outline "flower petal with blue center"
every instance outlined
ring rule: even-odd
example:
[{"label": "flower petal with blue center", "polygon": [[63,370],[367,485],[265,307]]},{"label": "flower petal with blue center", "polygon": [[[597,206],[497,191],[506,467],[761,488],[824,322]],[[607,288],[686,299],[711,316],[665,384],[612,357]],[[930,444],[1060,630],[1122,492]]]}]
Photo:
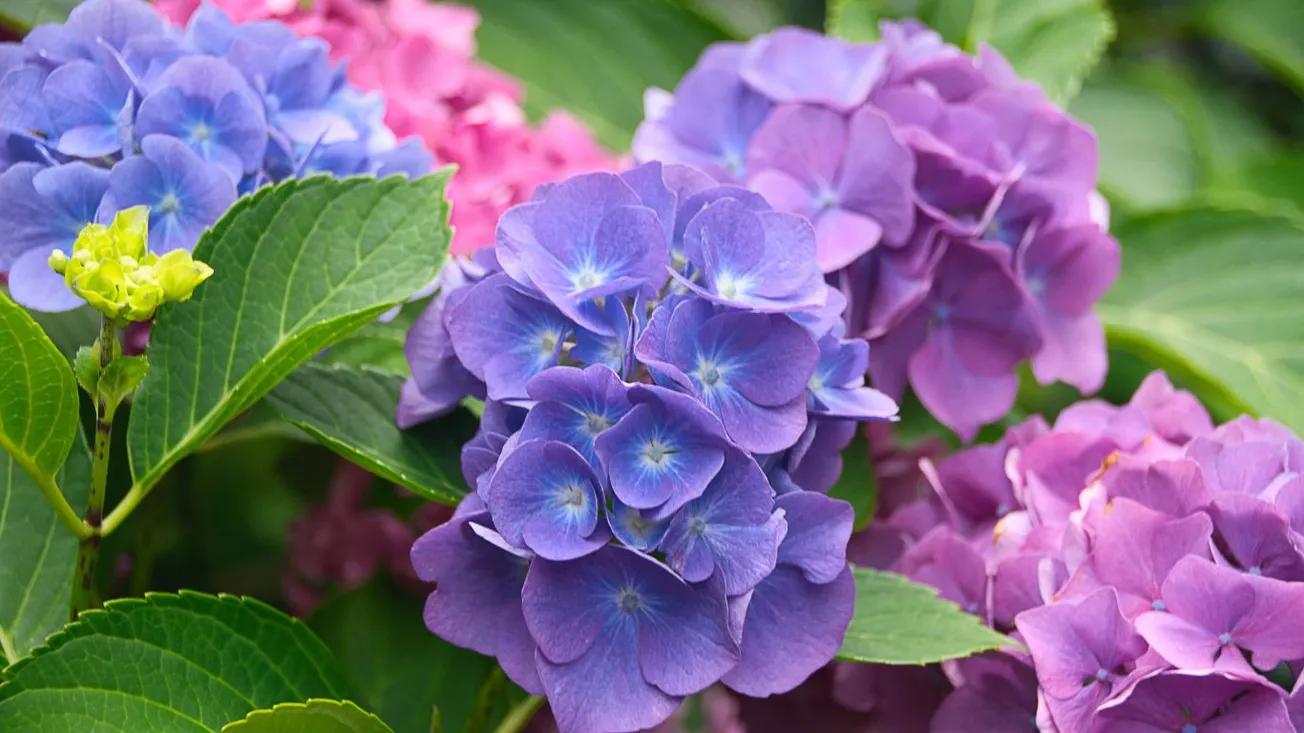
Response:
[{"label": "flower petal with blue center", "polygon": [[574,559],[595,551],[611,539],[606,524],[599,521],[602,496],[601,482],[586,460],[572,447],[555,440],[531,440],[520,443],[499,465],[488,486],[486,500],[496,527],[505,539],[514,546],[527,548],[545,558],[561,561]]},{"label": "flower petal with blue center", "polygon": [[626,505],[639,510],[657,510],[653,516],[663,519],[702,493],[722,466],[728,441],[718,419],[692,397],[659,387],[639,385],[629,389],[629,399],[635,405],[621,420],[596,439],[595,449],[608,476],[613,494]]},{"label": "flower petal with blue center", "polygon": [[861,339],[845,340],[831,334],[819,340],[819,360],[808,385],[810,412],[826,416],[859,420],[894,420],[899,410],[895,401],[878,391],[864,385],[864,376],[869,366],[869,344]]},{"label": "flower petal with blue center", "polygon": [[149,248],[152,252],[161,253],[179,249],[192,250],[203,231],[214,224],[237,199],[235,185],[221,168],[205,161],[181,140],[163,135],[149,135],[140,142],[144,154],[127,158],[112,169],[109,179],[109,192],[99,214],[101,219],[131,206],[144,205],[150,208]]},{"label": "flower petal with blue center", "polygon": [[54,70],[45,81],[43,92],[57,135],[53,146],[62,154],[79,158],[97,158],[118,152],[123,147],[118,133],[119,119],[127,103],[132,86],[122,68],[112,61],[102,64],[86,61],[75,61]]},{"label": "flower petal with blue center", "polygon": [[787,530],[783,512],[774,512],[774,493],[764,473],[754,459],[739,450],[731,449],[726,454],[724,465],[701,496],[687,504],[675,514],[660,546],[666,557],[667,564],[689,582],[701,582],[717,573],[723,580],[727,594],[732,597],[749,591],[774,570],[779,546]]},{"label": "flower petal with blue center", "polygon": [[139,135],[166,134],[182,140],[203,159],[219,165],[236,184],[249,172],[256,170],[262,161],[267,145],[267,127],[261,102],[237,69],[222,59],[196,56],[179,60],[164,73],[153,90],[142,101],[136,120],[136,127]]},{"label": "flower petal with blue center", "polygon": [[472,286],[461,300],[451,306],[445,321],[455,352],[467,370],[486,383],[488,398],[496,400],[526,398],[526,382],[544,369],[557,365],[563,347],[575,325],[549,303],[522,292],[507,275],[496,274]]},{"label": "flower petal with blue center", "polygon": [[601,468],[593,443],[601,434],[620,420],[632,408],[626,395],[629,387],[606,365],[595,365],[582,369],[561,366],[548,369],[535,376],[526,386],[528,395],[537,402],[530,410],[522,427],[520,441],[542,438],[562,441],[579,451],[596,471]]},{"label": "flower petal with blue center", "polygon": [[641,510],[626,506],[617,497],[611,497],[611,509],[607,513],[608,523],[616,539],[626,546],[644,552],[651,552],[658,549],[670,523],[670,519],[657,519],[655,510]]},{"label": "flower petal with blue center", "polygon": [[643,205],[632,187],[613,174],[597,173],[574,177],[552,187],[540,201],[522,205],[505,214],[498,231],[499,255],[505,271],[520,283],[538,288],[575,322],[599,335],[614,335],[609,317],[604,316],[604,307],[611,299],[640,292],[653,296],[666,279],[667,243],[663,227],[655,211]]},{"label": "flower petal with blue center", "polygon": [[78,162],[47,168],[35,163],[16,163],[0,176],[0,228],[5,234],[0,247],[0,270],[8,271],[10,296],[17,302],[36,311],[66,311],[85,303],[67,288],[63,278],[48,266],[50,252],[57,249],[68,254],[81,229],[95,221],[96,213],[109,186],[110,172]]},{"label": "flower petal with blue center", "polygon": [[678,707],[684,697],[706,689],[737,663],[738,645],[730,633],[728,604],[720,582],[689,585],[656,560],[623,547],[608,546],[581,560],[565,564],[539,559],[532,562],[522,596],[526,624],[539,645],[538,667],[549,702],[561,730],[586,733],[641,730],[656,726]]}]

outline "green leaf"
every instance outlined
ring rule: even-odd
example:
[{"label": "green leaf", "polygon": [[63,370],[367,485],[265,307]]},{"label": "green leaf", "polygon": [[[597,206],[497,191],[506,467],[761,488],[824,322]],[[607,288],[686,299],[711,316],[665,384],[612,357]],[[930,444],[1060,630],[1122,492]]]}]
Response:
[{"label": "green leaf", "polygon": [[99,335],[100,313],[89,306],[83,306],[70,311],[51,313],[34,312],[30,314],[60,351],[71,361],[78,350],[93,343]]},{"label": "green leaf", "polygon": [[257,709],[319,697],[346,699],[347,689],[328,650],[303,624],[256,600],[183,591],[179,594],[148,594],[145,599],[110,600],[102,611],[88,611],[28,657],[4,671],[5,684],[0,685],[0,715],[7,733],[65,733],[76,730],[131,733],[150,731],[215,731]]},{"label": "green leaf", "polygon": [[942,35],[947,40],[974,53],[984,42],[998,49],[1022,77],[1040,83],[1048,97],[1062,105],[1075,96],[1083,81],[1099,61],[1115,33],[1114,22],[1103,0],[836,0],[830,4],[828,27],[829,33],[854,41],[870,41],[878,38],[877,23],[880,18],[918,18]]},{"label": "green leaf", "polygon": [[1098,137],[1100,157],[1099,185],[1113,203],[1132,209],[1152,209],[1175,205],[1189,198],[1196,189],[1199,170],[1197,155],[1190,131],[1178,109],[1151,89],[1141,88],[1117,79],[1108,79],[1085,86],[1069,107],[1070,113],[1095,129]]},{"label": "green leaf", "polygon": [[82,346],[77,351],[73,361],[74,375],[79,385],[90,395],[95,396],[100,375],[100,368],[99,361],[92,346]]},{"label": "green leaf", "polygon": [[196,448],[312,356],[354,332],[431,283],[443,263],[449,239],[448,205],[443,193],[449,173],[444,171],[417,180],[315,177],[264,189],[239,201],[197,245],[195,257],[211,264],[216,272],[188,302],[162,308],[152,328],[150,350],[151,370],[134,401],[129,433],[133,491],[146,492],[180,459]]},{"label": "green leaf", "polygon": [[[8,455],[0,454],[0,559],[0,648],[3,658],[11,663],[26,655],[68,620],[71,582],[78,549],[78,539],[64,527],[36,484]],[[79,440],[56,477],[72,507],[80,512],[85,510],[90,482],[90,453],[83,440]]]},{"label": "green leaf", "polygon": [[78,0],[6,0],[0,11],[0,24],[19,32],[24,33],[34,27],[46,23],[57,23],[65,21],[72,10],[79,4]]},{"label": "green leaf", "polygon": [[1208,34],[1225,39],[1238,45],[1275,71],[1298,90],[1304,91],[1304,4],[1294,0],[1239,0],[1235,3],[1224,0],[1204,0],[1201,7],[1200,24]]},{"label": "green leaf", "polygon": [[434,501],[452,505],[469,491],[460,480],[460,443],[446,430],[442,421],[425,423],[410,430],[400,430],[394,420],[403,378],[399,375],[312,363],[303,366],[269,394],[266,400],[288,420],[340,455],[377,474]]},{"label": "green leaf", "polygon": [[708,44],[728,38],[724,30],[674,0],[626,0],[622,2],[595,2],[591,0],[471,0],[483,18],[476,35],[480,59],[518,78],[525,87],[525,107],[532,117],[559,107],[573,113],[592,127],[600,142],[616,150],[628,148],[633,132],[643,118],[643,92],[650,86],[673,88]]},{"label": "green leaf", "polygon": [[877,508],[877,485],[876,474],[870,458],[870,448],[864,429],[858,429],[852,441],[841,454],[842,468],[838,479],[828,493],[830,497],[844,500],[851,504],[855,511],[855,529],[860,530],[873,518]]},{"label": "green leaf", "polygon": [[856,567],[854,571],[856,586],[856,611],[838,657],[843,660],[901,665],[925,664],[963,657],[994,649],[1018,647],[1015,642],[983,625],[977,616],[966,613],[953,603],[938,598],[935,588],[913,583],[898,575]]},{"label": "green leaf", "polygon": [[391,323],[371,323],[353,336],[338,343],[319,359],[320,363],[359,368],[365,367],[408,377],[410,370],[403,350],[407,329],[406,325]]},{"label": "green leaf", "polygon": [[1175,368],[1209,390],[1213,388],[1253,414],[1271,416],[1298,431],[1304,430],[1304,261],[1304,228],[1294,219],[1244,211],[1195,206],[1124,221],[1114,232],[1123,244],[1125,264],[1119,279],[1097,308],[1111,341],[1166,367]]},{"label": "green leaf", "polygon": [[449,644],[430,632],[422,622],[422,601],[381,582],[377,582],[333,599],[315,613],[309,623],[336,655],[349,683],[359,692],[358,702],[387,720],[397,733],[429,733],[433,709],[438,708],[445,730],[455,732],[462,731],[474,705],[477,691],[496,665],[492,659]]},{"label": "green leaf", "polygon": [[256,710],[242,720],[233,722],[223,728],[221,733],[393,733],[392,729],[376,716],[363,710],[350,701],[313,699],[303,703],[282,703],[268,710]]},{"label": "green leaf", "polygon": [[1113,19],[1101,0],[978,0],[976,7],[992,6],[991,17],[984,20],[977,11],[971,27],[970,44],[983,39],[1002,52],[1020,75],[1041,85],[1049,98],[1063,104],[1076,95],[1083,81],[1098,62],[1115,34]]},{"label": "green leaf", "polygon": [[100,396],[111,405],[116,405],[137,389],[145,378],[148,371],[148,363],[146,357],[142,356],[119,356],[109,363],[100,374],[96,384],[96,388]]},{"label": "green leaf", "polygon": [[1283,208],[1304,216],[1304,149],[1274,149],[1263,155],[1243,161],[1239,167],[1226,171],[1212,187],[1212,195],[1222,200],[1245,203],[1251,206],[1259,205]]},{"label": "green leaf", "polygon": [[0,360],[0,448],[10,455],[40,485],[53,486],[53,477],[68,455],[77,434],[79,401],[76,381],[67,361],[33,319],[6,295],[0,294]]},{"label": "green leaf", "polygon": [[853,42],[871,42],[879,39],[878,23],[879,15],[874,3],[869,0],[830,0],[828,7],[828,15],[825,27],[828,34]]}]

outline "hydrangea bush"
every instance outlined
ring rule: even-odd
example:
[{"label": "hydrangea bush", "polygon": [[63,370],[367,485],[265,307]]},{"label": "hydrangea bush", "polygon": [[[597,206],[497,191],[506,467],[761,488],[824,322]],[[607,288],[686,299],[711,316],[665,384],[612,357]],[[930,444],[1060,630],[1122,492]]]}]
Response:
[{"label": "hydrangea bush", "polygon": [[[563,24],[585,29],[586,18],[638,18],[559,49],[532,35],[510,50],[541,68],[495,54],[512,23],[548,22],[584,4],[520,5],[520,18],[485,3],[487,56],[524,76],[519,84],[474,58],[475,10],[415,0],[92,1],[0,48],[0,730],[12,732],[347,730],[363,733],[713,733],[1036,730],[1045,733],[1304,732],[1304,445],[1290,387],[1298,223],[1257,213],[1120,214],[1117,230],[1142,265],[1095,308],[1121,267],[1096,182],[1096,138],[1013,68],[1066,95],[1077,82],[1043,63],[1058,32],[1112,26],[1093,0],[1033,22],[1002,2],[975,15],[959,49],[917,21],[869,23],[865,4],[831,3],[831,23],[850,40],[784,27],[744,43],[671,3],[593,7]],[[651,91],[637,132],[638,98],[577,101],[591,78],[673,79],[643,36],[706,50],[673,92]],[[616,163],[564,112],[532,124],[521,111],[522,87],[628,131],[637,164]],[[1234,291],[1275,310],[1243,338],[1218,298]],[[1226,272],[1196,318],[1174,314],[1210,268]],[[1073,404],[1019,376],[1026,361],[1034,378],[1110,395]],[[1108,373],[1099,310],[1125,360]],[[935,419],[897,409],[909,387]],[[1005,436],[973,445],[979,427],[995,421]],[[1234,414],[1280,407],[1282,422]],[[592,67],[557,75],[569,53]],[[574,53],[603,42],[621,54]],[[1175,364],[1178,389],[1154,363]]]},{"label": "hydrangea bush", "polygon": [[897,399],[909,385],[931,413],[966,439],[1011,410],[1018,385],[1015,367],[1026,359],[1041,383],[1063,380],[1089,393],[1101,387],[1106,369],[1104,333],[1091,308],[1118,275],[1119,246],[1107,233],[1108,208],[1095,189],[1097,156],[1094,133],[1053,105],[1036,85],[1021,81],[999,53],[986,46],[973,58],[920,24],[883,22],[879,43],[853,43],[800,29],[781,29],[743,43],[710,46],[672,94],[653,88],[646,96],[647,119],[638,130],[633,149],[637,159],[687,162],[762,194],[775,208],[808,217],[817,231],[818,264],[848,300],[847,331],[874,344],[869,371],[876,386]]}]

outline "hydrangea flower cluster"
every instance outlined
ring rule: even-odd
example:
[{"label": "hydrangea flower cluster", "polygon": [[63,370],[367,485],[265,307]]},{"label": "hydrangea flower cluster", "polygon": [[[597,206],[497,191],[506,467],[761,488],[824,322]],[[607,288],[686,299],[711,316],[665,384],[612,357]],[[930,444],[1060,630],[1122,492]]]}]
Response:
[{"label": "hydrangea flower cluster", "polygon": [[1107,366],[1103,331],[1091,308],[1118,275],[1119,246],[1106,232],[1106,204],[1096,192],[1097,152],[1094,134],[1053,105],[1036,85],[1021,81],[997,51],[984,47],[975,59],[916,22],[883,23],[880,43],[852,43],[796,28],[780,29],[746,43],[721,43],[708,48],[672,94],[654,88],[646,94],[646,117],[632,147],[637,159],[689,163],[762,194],[775,208],[807,216],[816,227],[818,264],[847,298],[848,333],[869,339],[874,346],[870,369],[874,386],[899,399],[908,383],[933,415],[968,441],[982,424],[1001,418],[1012,407],[1018,384],[1015,367],[1027,358],[1042,383],[1063,380],[1089,393],[1100,387]]},{"label": "hydrangea flower cluster", "polygon": [[[457,164],[458,174],[448,183],[454,231],[451,252],[461,256],[493,244],[496,222],[507,208],[527,200],[537,185],[579,173],[614,169],[615,161],[596,144],[589,130],[565,112],[553,112],[537,127],[529,125],[521,108],[522,90],[516,81],[475,61],[474,33],[480,19],[474,9],[455,4],[422,0],[314,0],[311,4],[289,0],[211,0],[239,22],[274,20],[284,23],[299,36],[320,38],[328,43],[332,60],[349,62],[346,70],[349,80],[360,89],[382,93],[386,101],[384,121],[398,136],[418,136],[442,163]],[[156,7],[175,22],[186,23],[199,6],[199,0],[160,0]]]},{"label": "hydrangea flower cluster", "polygon": [[510,209],[499,222],[497,243],[462,287],[447,288],[414,325],[406,346],[414,376],[405,389],[398,419],[406,425],[454,408],[467,393],[486,398],[480,431],[462,450],[463,473],[474,488],[449,522],[423,535],[412,548],[412,564],[423,579],[437,583],[424,613],[431,630],[453,643],[496,657],[509,677],[528,691],[545,694],[564,733],[636,731],[665,721],[685,698],[721,680],[739,693],[763,696],[791,689],[835,655],[854,610],[854,586],[844,553],[854,518],[850,505],[824,496],[858,420],[891,420],[897,405],[863,384],[868,344],[841,338],[841,294],[824,283],[815,261],[815,230],[801,217],[772,210],[760,196],[684,166],[649,163],[622,174],[588,173],[540,189],[533,201]]},{"label": "hydrangea flower cluster", "polygon": [[[992,733],[1031,729],[1064,733],[1117,733],[1127,731],[1304,731],[1304,624],[1304,441],[1273,421],[1242,417],[1217,427],[1191,394],[1175,390],[1162,373],[1154,373],[1124,407],[1091,400],[1066,408],[1051,426],[1038,417],[1011,429],[998,444],[974,447],[938,460],[920,459],[924,480],[891,485],[887,515],[854,537],[847,552],[854,563],[897,571],[930,586],[995,628],[1022,641],[1029,653],[991,653],[924,671],[860,665],[837,665],[831,692],[842,708],[865,711],[883,730]],[[877,703],[905,675],[932,675],[911,684],[940,692],[899,709]]]},{"label": "hydrangea flower cluster", "polygon": [[141,0],[89,0],[73,10],[65,24],[35,27],[20,44],[0,44],[0,231],[0,269],[8,273],[11,296],[24,305],[37,310],[68,310],[83,302],[46,263],[53,249],[68,253],[79,232],[89,223],[108,223],[119,210],[149,206],[149,249],[159,254],[192,249],[202,231],[217,221],[241,194],[285,178],[317,172],[336,174],[423,174],[432,167],[432,157],[415,138],[399,142],[382,121],[384,101],[348,84],[321,41],[298,38],[281,23],[263,22],[237,26],[214,7],[202,7],[185,28],[174,27]]}]

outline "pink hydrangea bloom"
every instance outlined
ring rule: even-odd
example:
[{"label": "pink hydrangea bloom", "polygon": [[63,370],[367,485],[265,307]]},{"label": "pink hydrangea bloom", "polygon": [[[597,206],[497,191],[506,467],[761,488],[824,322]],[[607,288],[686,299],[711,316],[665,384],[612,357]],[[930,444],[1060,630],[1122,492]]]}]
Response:
[{"label": "pink hydrangea bloom", "polygon": [[[382,92],[386,101],[386,123],[398,137],[419,135],[440,162],[458,165],[458,173],[448,185],[455,231],[451,252],[464,256],[492,243],[498,218],[508,207],[527,200],[539,184],[583,172],[615,169],[616,161],[596,143],[588,129],[565,112],[554,112],[538,126],[529,125],[520,106],[523,91],[515,80],[474,60],[474,32],[480,18],[474,9],[450,3],[430,3],[425,0],[312,0],[215,0],[215,4],[238,22],[274,19],[286,24],[299,35],[320,37],[330,45],[333,60],[348,60],[349,80],[364,90]],[[185,23],[201,3],[197,0],[157,0],[159,12],[177,23]]]}]

